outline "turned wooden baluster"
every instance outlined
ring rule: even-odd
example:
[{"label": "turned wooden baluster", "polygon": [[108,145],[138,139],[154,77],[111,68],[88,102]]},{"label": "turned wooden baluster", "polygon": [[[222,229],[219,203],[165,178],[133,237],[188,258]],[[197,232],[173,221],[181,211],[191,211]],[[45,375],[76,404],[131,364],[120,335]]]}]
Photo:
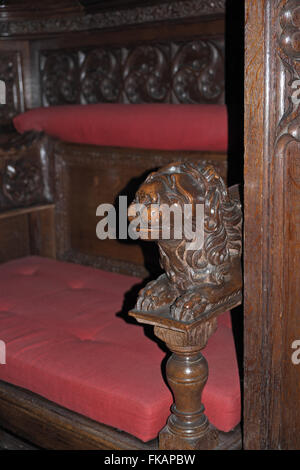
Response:
[{"label": "turned wooden baluster", "polygon": [[215,320],[191,328],[189,332],[184,333],[155,326],[154,331],[156,336],[165,341],[168,347],[173,353],[167,362],[166,371],[168,383],[174,395],[174,403],[171,408],[172,412],[165,427],[159,435],[159,444],[161,449],[214,449],[218,443],[218,431],[211,426],[204,412],[204,407],[202,403],[202,393],[208,377],[208,364],[201,351],[205,346],[209,335],[213,333],[216,327],[216,318]]},{"label": "turned wooden baluster", "polygon": [[211,425],[207,419],[202,401],[202,393],[208,378],[209,371],[207,362],[201,351],[206,345],[209,338],[215,331],[217,327],[217,317],[226,310],[240,304],[242,295],[238,292],[229,299],[205,319],[200,318],[190,323],[179,322],[168,317],[166,311],[161,311],[157,314],[153,312],[142,312],[135,310],[129,313],[141,323],[154,325],[154,332],[157,337],[166,343],[167,347],[173,353],[167,362],[166,369],[167,380],[174,397],[174,402],[171,408],[171,413],[165,426],[159,435],[159,448],[169,450],[209,450],[218,447],[218,430]]}]

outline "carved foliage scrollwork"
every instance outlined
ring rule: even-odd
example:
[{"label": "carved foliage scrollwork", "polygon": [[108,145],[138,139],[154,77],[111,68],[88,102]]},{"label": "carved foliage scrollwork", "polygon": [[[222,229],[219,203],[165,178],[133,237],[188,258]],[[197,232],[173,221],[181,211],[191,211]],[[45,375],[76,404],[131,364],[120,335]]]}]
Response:
[{"label": "carved foliage scrollwork", "polygon": [[14,205],[31,205],[33,202],[42,198],[43,190],[43,182],[41,172],[39,167],[26,159],[19,159],[21,160],[7,162],[2,177],[2,187],[3,193],[9,201],[10,200]]},{"label": "carved foliage scrollwork", "polygon": [[24,107],[22,89],[22,79],[20,63],[20,52],[10,52],[2,51],[0,54],[0,80],[4,80],[6,87],[6,105],[0,107],[0,123],[3,124],[7,123],[10,119],[20,112],[22,112]]},{"label": "carved foliage scrollwork", "polygon": [[56,53],[46,53],[43,62],[41,75],[43,91],[43,100],[44,104],[53,105],[58,105],[63,103],[68,104],[73,104],[78,102],[80,85],[79,87],[79,73],[78,54],[75,52],[71,52]]},{"label": "carved foliage scrollwork", "polygon": [[30,131],[23,134],[14,136],[0,147],[0,211],[3,210],[27,206],[34,204],[44,203],[52,201],[53,196],[52,187],[50,180],[52,170],[50,168],[49,160],[47,156],[50,154],[53,142],[51,138],[46,136],[42,133],[34,131]]},{"label": "carved foliage scrollwork", "polygon": [[121,64],[120,51],[110,51],[106,49],[96,49],[87,53],[84,59],[81,69],[81,75],[80,79],[81,83],[81,91],[83,98],[87,103],[107,102],[114,102],[118,101],[121,90]]},{"label": "carved foliage scrollwork", "polygon": [[204,100],[211,101],[219,99],[222,95],[224,91],[224,80],[219,77],[224,77],[224,60],[218,48],[212,41],[194,41],[182,46],[178,51],[173,62],[173,90],[179,102],[186,103],[198,103]]},{"label": "carved foliage scrollwork", "polygon": [[126,96],[131,103],[159,102],[163,102],[167,101],[170,88],[170,73],[167,56],[168,52],[165,52],[162,47],[156,46],[139,46],[129,53],[124,69],[124,89]]},{"label": "carved foliage scrollwork", "polygon": [[281,110],[280,122],[277,129],[278,141],[281,136],[287,133],[297,140],[300,140],[299,121],[300,99],[297,93],[300,83],[300,6],[298,0],[289,0],[281,11],[279,16],[281,29],[278,38],[279,49],[278,54],[282,69],[282,75],[284,78],[285,87],[281,86],[280,101],[285,104],[284,109]]},{"label": "carved foliage scrollwork", "polygon": [[192,41],[143,44],[131,47],[106,47],[81,50],[45,51],[41,53],[41,68],[43,103],[47,105],[107,102],[136,103],[222,103],[224,99],[224,41],[199,39]]},{"label": "carved foliage scrollwork", "polygon": [[290,56],[296,59],[300,59],[300,41],[299,43],[300,35],[300,6],[298,0],[289,0],[281,12],[280,17],[280,24],[282,29],[279,41],[282,49]]},{"label": "carved foliage scrollwork", "polygon": [[[276,142],[275,153],[278,161],[283,161],[283,167],[285,172],[286,184],[282,198],[282,204],[285,209],[284,233],[288,236],[288,243],[284,255],[291,272],[296,273],[298,269],[300,230],[299,212],[300,208],[300,159],[299,155],[300,133],[300,8],[299,1],[293,0],[288,0],[279,13],[280,24],[278,34],[278,60],[280,68],[279,103],[284,103],[279,108],[279,123],[276,129]],[[287,287],[288,297],[292,298],[294,294],[293,281],[290,281]]]}]

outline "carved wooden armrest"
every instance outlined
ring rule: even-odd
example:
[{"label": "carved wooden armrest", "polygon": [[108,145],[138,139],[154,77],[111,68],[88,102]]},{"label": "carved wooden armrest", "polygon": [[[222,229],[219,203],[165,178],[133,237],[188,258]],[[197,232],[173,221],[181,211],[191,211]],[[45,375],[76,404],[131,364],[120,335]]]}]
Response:
[{"label": "carved wooden armrest", "polygon": [[12,137],[6,142],[0,145],[0,211],[25,207],[52,202],[53,198],[53,190],[51,180],[51,176],[53,161],[50,156],[53,152],[53,146],[55,140],[41,132],[31,131],[21,135],[17,134]]},{"label": "carved wooden armrest", "polygon": [[[218,432],[207,420],[201,400],[202,392],[208,378],[208,368],[207,363],[201,352],[210,337],[216,329],[218,315],[240,304],[242,299],[241,248],[242,213],[237,188],[233,187],[227,190],[223,181],[212,166],[197,165],[192,163],[175,163],[151,174],[137,192],[134,203],[129,209],[129,218],[134,221],[135,203],[142,204],[140,211],[141,220],[148,218],[147,228],[140,226],[141,232],[147,230],[150,238],[156,240],[159,245],[161,264],[166,272],[156,280],[151,282],[140,292],[136,306],[129,314],[140,322],[154,325],[154,334],[163,341],[173,353],[167,364],[167,379],[174,396],[174,403],[167,424],[159,435],[160,449],[210,449],[218,447]],[[181,238],[172,237],[168,240],[163,239],[161,209],[163,204],[170,206],[174,203],[183,208],[186,203],[191,204],[193,217],[193,226],[197,226],[194,219],[197,213],[196,206],[201,204],[204,209],[202,213],[203,244],[195,249],[190,249],[190,243],[195,241],[198,234],[194,231],[193,240],[188,240],[183,234]],[[174,229],[174,220],[169,225]]]}]

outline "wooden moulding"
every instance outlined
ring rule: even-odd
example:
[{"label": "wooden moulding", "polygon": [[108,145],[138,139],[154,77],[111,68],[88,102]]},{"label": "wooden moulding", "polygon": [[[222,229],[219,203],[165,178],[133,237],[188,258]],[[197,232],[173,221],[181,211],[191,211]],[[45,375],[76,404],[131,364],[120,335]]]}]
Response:
[{"label": "wooden moulding", "polygon": [[245,104],[245,177],[244,274],[244,349],[245,353],[244,372],[244,443],[246,450],[262,450],[277,449],[292,450],[300,448],[300,366],[292,363],[293,343],[300,338],[300,318],[299,314],[300,294],[300,227],[299,218],[300,198],[299,65],[300,5],[298,0],[246,0]]}]

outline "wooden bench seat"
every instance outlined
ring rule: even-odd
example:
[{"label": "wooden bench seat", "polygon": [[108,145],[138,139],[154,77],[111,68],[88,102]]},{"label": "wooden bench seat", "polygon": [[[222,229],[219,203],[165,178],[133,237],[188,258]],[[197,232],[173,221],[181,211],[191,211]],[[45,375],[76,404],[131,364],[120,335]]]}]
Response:
[{"label": "wooden bench seat", "polygon": [[[0,323],[1,339],[5,341],[7,350],[6,365],[0,365],[0,378],[4,381],[25,388],[69,409],[100,422],[127,432],[146,442],[154,438],[165,424],[172,401],[172,396],[161,374],[166,353],[157,343],[145,336],[143,327],[131,322],[121,313],[125,295],[136,285],[140,283],[140,279],[40,257],[26,257],[0,265]],[[203,400],[209,420],[219,429],[228,432],[240,422],[240,386],[229,313],[225,313],[219,320],[218,330],[210,339],[204,352],[209,364],[210,375],[203,394]]]}]

